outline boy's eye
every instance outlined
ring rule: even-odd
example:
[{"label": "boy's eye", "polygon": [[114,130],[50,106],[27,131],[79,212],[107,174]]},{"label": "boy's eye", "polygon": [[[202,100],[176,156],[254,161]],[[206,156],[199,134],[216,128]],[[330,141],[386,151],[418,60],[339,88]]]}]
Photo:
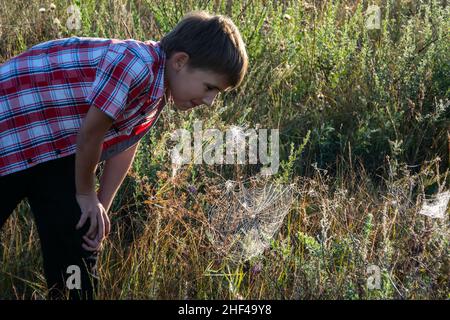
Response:
[{"label": "boy's eye", "polygon": [[213,89],[213,88],[209,86],[206,86],[207,90],[208,91],[214,90]]}]

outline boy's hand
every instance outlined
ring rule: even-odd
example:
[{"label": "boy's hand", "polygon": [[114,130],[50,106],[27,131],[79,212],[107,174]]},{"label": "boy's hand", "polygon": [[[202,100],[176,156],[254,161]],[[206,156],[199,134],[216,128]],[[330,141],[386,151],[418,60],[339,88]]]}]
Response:
[{"label": "boy's hand", "polygon": [[90,227],[86,234],[83,237],[85,243],[81,244],[83,248],[88,251],[98,251],[104,238],[110,233],[110,222],[105,209],[98,199],[96,192],[91,194],[76,194],[76,198],[81,210],[82,214],[76,228],[79,229],[86,223],[87,219],[90,219]]}]

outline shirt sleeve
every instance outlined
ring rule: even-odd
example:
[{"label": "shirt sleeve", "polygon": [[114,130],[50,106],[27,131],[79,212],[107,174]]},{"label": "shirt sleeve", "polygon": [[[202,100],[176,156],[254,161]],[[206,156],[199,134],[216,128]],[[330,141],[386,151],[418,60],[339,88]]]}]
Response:
[{"label": "shirt sleeve", "polygon": [[98,65],[96,72],[96,76],[86,100],[92,106],[96,107],[105,113],[115,121],[125,109],[128,103],[138,96],[145,86],[142,85],[148,77],[153,78],[149,69],[142,59],[136,56],[121,45],[112,45],[101,60]]}]

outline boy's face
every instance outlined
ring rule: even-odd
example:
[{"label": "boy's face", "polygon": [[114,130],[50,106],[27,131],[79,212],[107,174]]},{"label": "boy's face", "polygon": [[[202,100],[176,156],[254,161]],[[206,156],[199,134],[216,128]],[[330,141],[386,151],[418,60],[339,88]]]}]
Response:
[{"label": "boy's face", "polygon": [[183,52],[176,52],[166,61],[166,79],[168,83],[170,94],[175,106],[178,110],[185,111],[193,108],[199,105],[205,104],[211,106],[218,93],[224,91],[229,87],[226,80],[225,76],[220,75],[209,71],[198,69],[191,69],[188,65],[189,56]]}]

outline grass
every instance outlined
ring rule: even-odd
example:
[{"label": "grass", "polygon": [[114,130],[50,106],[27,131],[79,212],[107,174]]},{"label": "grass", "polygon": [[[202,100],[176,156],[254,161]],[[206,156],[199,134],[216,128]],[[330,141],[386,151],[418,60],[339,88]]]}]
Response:
[{"label": "grass", "polygon": [[[203,108],[188,114],[176,114],[169,106],[152,132],[144,138],[133,166],[111,208],[112,232],[102,252],[100,262],[101,287],[99,299],[449,299],[449,248],[448,209],[444,219],[435,219],[419,214],[424,198],[449,189],[450,116],[449,99],[449,10],[445,1],[372,1],[382,8],[381,30],[366,30],[364,13],[369,1],[278,1],[278,6],[270,1],[98,1],[53,1],[57,9],[49,11],[50,1],[1,2],[0,13],[0,63],[37,43],[71,35],[119,38],[158,39],[173,27],[183,14],[195,8],[230,14],[244,36],[250,59],[249,74],[240,88],[221,97],[211,109]],[[261,169],[258,165],[186,166],[172,179],[169,150],[171,131],[180,128],[191,129],[195,119],[203,119],[203,126],[224,130],[232,124],[280,129],[280,171],[273,179],[296,184],[296,199],[279,233],[262,255],[244,263],[230,263],[215,252],[206,235],[207,209],[217,195],[224,178],[236,179],[256,174]],[[23,201],[0,232],[0,299],[44,299],[45,289],[39,241],[28,205]],[[81,31],[67,30],[67,7],[75,2],[81,10]],[[370,291],[367,285],[370,265],[379,266],[382,287]],[[39,13],[39,7],[46,7],[46,14]],[[197,193],[190,192],[189,186],[195,186]],[[62,25],[53,23],[57,17]]]}]

